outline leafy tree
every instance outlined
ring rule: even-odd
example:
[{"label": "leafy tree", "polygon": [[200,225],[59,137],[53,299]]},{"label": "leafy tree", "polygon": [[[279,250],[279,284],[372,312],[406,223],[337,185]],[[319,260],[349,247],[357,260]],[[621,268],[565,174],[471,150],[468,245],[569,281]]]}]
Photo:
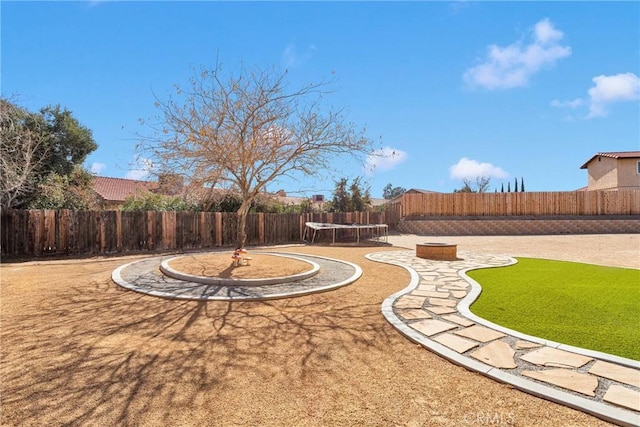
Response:
[{"label": "leafy tree", "polygon": [[290,209],[285,211],[285,212],[296,213],[308,213],[313,212],[313,204],[311,200],[312,199],[304,199],[299,205],[295,205]]},{"label": "leafy tree", "polygon": [[189,203],[179,196],[167,196],[156,193],[149,192],[141,195],[137,195],[129,196],[125,201],[122,208],[123,211],[190,211],[197,210],[197,206]]},{"label": "leafy tree", "polygon": [[77,165],[81,165],[85,160],[87,156],[97,148],[97,145],[93,139],[92,132],[86,127],[80,124],[78,120],[72,116],[71,112],[65,108],[61,109],[60,105],[48,106],[40,110],[47,127],[46,131],[49,135],[48,141],[49,149],[47,153],[46,167],[48,172],[55,173],[61,175],[68,175],[72,173]]},{"label": "leafy tree", "polygon": [[213,209],[209,210],[216,212],[237,212],[242,204],[242,200],[239,195],[229,192],[225,192],[225,194],[214,204]]},{"label": "leafy tree", "polygon": [[336,212],[367,211],[371,206],[371,202],[370,191],[368,187],[364,188],[359,177],[354,179],[349,186],[347,178],[342,178],[335,183],[335,187],[332,199],[327,207],[330,212]]},{"label": "leafy tree", "polygon": [[[87,206],[91,204],[90,198],[80,201],[76,199],[90,187],[90,180],[79,178],[88,175],[87,171],[81,173],[78,169],[89,153],[97,148],[90,130],[80,124],[72,115],[70,111],[59,106],[42,108],[39,113],[32,113],[3,98],[0,102],[0,159],[1,164],[0,185],[2,206],[8,207],[69,206]],[[62,197],[61,191],[67,191],[73,194]],[[67,190],[66,185],[74,186]]]},{"label": "leafy tree", "polygon": [[225,73],[220,64],[211,69],[203,69],[192,77],[187,90],[176,85],[176,95],[165,101],[157,99],[155,103],[161,113],[150,124],[154,135],[141,138],[139,148],[161,171],[181,174],[200,186],[204,183],[234,190],[240,194],[242,202],[238,209],[237,246],[242,248],[246,241],[246,216],[254,200],[265,188],[267,184],[281,177],[296,175],[316,176],[319,172],[334,165],[336,156],[345,155],[360,157],[372,151],[371,141],[346,121],[342,111],[323,108],[323,98],[328,92],[329,82],[312,83],[291,89],[287,83],[287,72],[279,72],[274,69],[241,69],[239,73]]},{"label": "leafy tree", "polygon": [[406,189],[402,187],[392,187],[392,183],[389,183],[384,187],[383,192],[383,198],[389,200],[394,198],[406,192]]},{"label": "leafy tree", "polygon": [[62,209],[83,210],[96,208],[98,205],[97,197],[92,188],[93,175],[80,166],[76,166],[70,174],[66,175],[61,175],[57,173],[51,173],[40,183],[38,191],[35,195],[29,206],[30,208],[41,209]]},{"label": "leafy tree", "polygon": [[360,187],[360,178],[355,178],[349,188],[351,196],[351,201],[350,205],[352,211],[362,211],[366,210],[365,203],[366,194],[363,194],[362,190]]},{"label": "leafy tree", "polygon": [[[206,212],[236,212],[243,202],[240,193],[218,189],[217,191],[212,191],[207,195],[198,201],[198,210]],[[310,211],[311,207],[311,200],[304,200],[301,205],[287,205],[270,195],[261,192],[252,202],[249,211],[253,213],[259,212],[268,213],[297,213]]]},{"label": "leafy tree", "polygon": [[23,206],[27,197],[35,191],[44,166],[48,149],[48,136],[45,130],[46,126],[42,118],[27,111],[4,99],[0,99],[0,200],[3,207],[17,208]]},{"label": "leafy tree", "polygon": [[[281,213],[285,212],[285,205],[270,194],[261,193],[254,199],[250,208],[250,213]],[[240,202],[243,201],[239,198]]]},{"label": "leafy tree", "polygon": [[350,211],[351,205],[351,194],[350,196],[347,186],[349,181],[345,178],[342,178],[335,183],[335,187],[329,209],[333,212],[346,212]]}]

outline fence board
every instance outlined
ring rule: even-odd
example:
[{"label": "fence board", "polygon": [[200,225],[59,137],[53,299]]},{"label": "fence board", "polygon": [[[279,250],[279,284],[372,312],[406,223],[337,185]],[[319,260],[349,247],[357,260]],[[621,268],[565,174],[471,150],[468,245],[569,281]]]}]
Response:
[{"label": "fence board", "polygon": [[[133,212],[111,211],[57,211],[1,209],[0,249],[2,256],[38,256],[48,254],[100,254],[166,250],[164,251],[232,246],[236,244],[237,215],[233,213],[207,212]],[[378,212],[279,214],[250,214],[247,220],[247,244],[276,244],[301,241],[305,222],[343,223],[387,223],[391,230],[402,217],[431,216],[555,216],[640,215],[640,190],[604,192],[599,191],[499,193],[425,193],[405,194],[389,203],[386,211]],[[342,231],[338,238],[353,239],[354,231]]]},{"label": "fence board", "polygon": [[528,215],[532,216],[593,215],[640,215],[640,190],[622,190],[615,191],[541,192],[483,193],[406,193],[397,200],[390,204],[389,211],[390,217],[394,216],[391,212],[400,212],[401,217],[432,216],[519,216]]},{"label": "fence board", "polygon": [[[236,245],[237,217],[236,213],[184,212],[149,212],[42,210],[18,210],[2,209],[0,250],[2,255],[23,256],[38,256],[48,254],[66,255],[70,254],[83,255],[165,250],[182,250]],[[385,223],[385,212],[375,213],[355,213],[289,214],[250,214],[247,219],[247,244],[276,244],[300,241],[303,235],[305,221],[349,223]],[[351,238],[351,234],[345,234],[342,238]]]}]

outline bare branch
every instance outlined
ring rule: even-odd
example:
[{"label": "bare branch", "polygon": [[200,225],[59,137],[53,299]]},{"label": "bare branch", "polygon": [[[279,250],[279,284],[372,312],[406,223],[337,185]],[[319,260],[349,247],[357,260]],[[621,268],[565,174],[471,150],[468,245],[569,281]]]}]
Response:
[{"label": "bare branch", "polygon": [[[177,173],[186,177],[186,182],[198,182],[233,187],[242,195],[244,202],[239,212],[243,213],[258,194],[271,182],[278,178],[294,174],[315,175],[332,167],[337,156],[363,157],[371,151],[371,142],[362,131],[356,131],[353,124],[346,122],[343,112],[324,108],[321,102],[322,95],[329,93],[329,82],[311,83],[296,89],[290,89],[287,84],[287,73],[278,72],[274,69],[241,69],[239,74],[224,74],[221,65],[211,70],[203,69],[191,77],[187,91],[177,86],[175,96],[164,101],[155,98],[160,114],[151,123],[152,136],[141,136],[140,150],[163,172]],[[244,243],[244,227],[239,227],[239,245]]]},{"label": "bare branch", "polygon": [[42,123],[34,122],[28,122],[28,114],[5,100],[0,100],[0,197],[1,205],[5,207],[14,207],[16,202],[21,196],[30,192],[36,184],[35,177],[46,158],[47,144],[47,139],[41,127]]}]

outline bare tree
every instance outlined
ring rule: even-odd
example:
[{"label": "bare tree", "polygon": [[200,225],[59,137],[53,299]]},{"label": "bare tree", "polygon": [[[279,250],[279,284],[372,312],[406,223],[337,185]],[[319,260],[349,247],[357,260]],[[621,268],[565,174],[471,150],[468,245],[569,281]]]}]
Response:
[{"label": "bare tree", "polygon": [[3,207],[15,207],[16,203],[23,195],[31,192],[37,184],[37,176],[46,156],[48,138],[42,128],[45,124],[36,120],[24,111],[2,98],[0,102],[0,202]]},{"label": "bare tree", "polygon": [[472,183],[471,179],[467,178],[463,179],[463,187],[460,189],[454,190],[454,192],[475,193],[484,193],[488,190],[490,183],[490,177],[479,176],[475,178],[475,183]]},{"label": "bare tree", "polygon": [[371,141],[351,123],[346,122],[343,111],[323,108],[323,96],[329,93],[330,82],[311,83],[291,90],[286,82],[287,72],[257,68],[226,74],[219,64],[212,69],[203,69],[191,78],[187,90],[177,86],[175,96],[163,101],[156,98],[156,106],[161,112],[150,125],[155,132],[149,137],[142,137],[138,148],[161,171],[182,174],[191,185],[228,188],[239,192],[243,201],[238,211],[238,225],[237,246],[242,248],[246,242],[246,218],[252,201],[271,182],[284,176],[302,175],[313,176],[335,164],[335,156],[346,155],[361,157],[373,151]]},{"label": "bare tree", "polygon": [[484,193],[489,189],[490,181],[490,177],[481,176],[477,176],[479,177],[476,177],[476,189],[478,193]]}]

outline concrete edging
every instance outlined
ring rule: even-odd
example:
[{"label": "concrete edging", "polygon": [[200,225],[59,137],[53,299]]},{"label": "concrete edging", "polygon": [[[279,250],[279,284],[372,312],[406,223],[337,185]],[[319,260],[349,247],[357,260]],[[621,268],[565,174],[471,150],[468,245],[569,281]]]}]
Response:
[{"label": "concrete edging", "polygon": [[182,272],[170,267],[169,262],[189,255],[183,255],[164,260],[160,263],[160,270],[165,274],[170,277],[180,280],[218,286],[259,286],[275,284],[287,283],[306,279],[315,275],[319,272],[320,266],[316,263],[296,256],[277,253],[263,252],[254,252],[257,254],[261,254],[293,259],[304,262],[311,265],[311,270],[302,273],[281,277],[250,279],[240,279],[211,277],[194,275]]},{"label": "concrete edging", "polygon": [[[430,350],[453,363],[482,374],[497,381],[511,385],[520,390],[541,398],[570,407],[619,425],[634,427],[639,425],[639,416],[631,411],[581,397],[565,391],[533,381],[524,377],[509,373],[466,356],[430,339],[409,326],[393,312],[393,304],[399,298],[413,291],[418,287],[420,280],[420,275],[412,268],[400,262],[395,262],[387,260],[383,261],[376,259],[367,254],[365,258],[377,262],[383,262],[402,267],[410,273],[411,279],[408,285],[404,289],[393,294],[384,300],[381,307],[382,313],[386,320],[403,335],[412,341]],[[635,368],[640,367],[640,362],[594,351],[564,345],[539,338],[526,335],[510,329],[502,327],[472,314],[469,310],[470,305],[477,299],[481,292],[481,286],[466,275],[467,271],[482,268],[495,268],[490,266],[482,266],[462,270],[457,274],[470,284],[472,289],[456,306],[459,314],[485,326],[499,331],[506,334],[538,343],[562,349]],[[510,266],[518,261],[510,257]]]}]

